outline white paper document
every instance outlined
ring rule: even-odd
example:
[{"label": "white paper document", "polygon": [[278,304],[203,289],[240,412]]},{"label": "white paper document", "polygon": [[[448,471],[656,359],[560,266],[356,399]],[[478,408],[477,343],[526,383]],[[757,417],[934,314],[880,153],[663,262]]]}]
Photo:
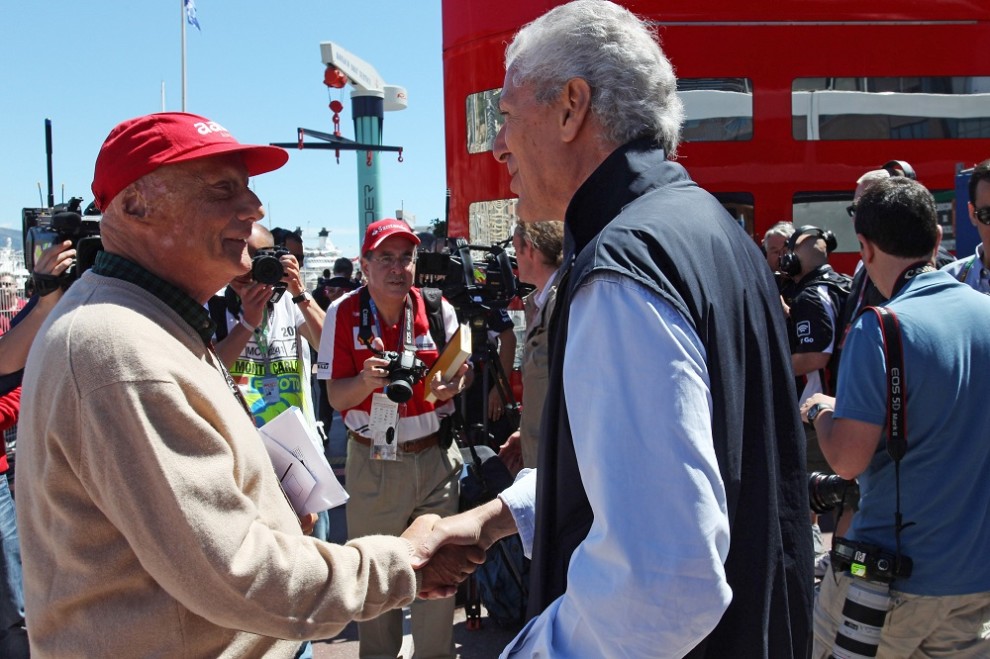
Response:
[{"label": "white paper document", "polygon": [[316,513],[344,504],[349,496],[336,478],[322,451],[316,448],[322,444],[314,429],[310,428],[299,408],[292,406],[259,429],[276,473],[289,500],[298,515]]}]

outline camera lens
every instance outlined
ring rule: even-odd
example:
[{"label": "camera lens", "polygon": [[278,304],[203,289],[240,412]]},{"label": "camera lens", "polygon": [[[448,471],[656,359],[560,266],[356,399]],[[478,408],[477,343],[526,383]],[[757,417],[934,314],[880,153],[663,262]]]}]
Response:
[{"label": "camera lens", "polygon": [[850,499],[858,500],[859,496],[858,485],[855,481],[847,481],[836,475],[832,475],[819,472],[811,472],[808,482],[810,508],[817,514],[823,514],[828,512],[844,501],[848,491]]},{"label": "camera lens", "polygon": [[391,401],[398,403],[404,403],[411,399],[413,391],[412,385],[408,380],[398,379],[390,383],[384,388],[384,392]]},{"label": "camera lens", "polygon": [[856,659],[876,656],[882,630],[891,602],[888,585],[854,578],[849,586],[843,607],[842,616],[831,655],[837,659]]},{"label": "camera lens", "polygon": [[266,284],[274,284],[278,282],[285,276],[285,272],[280,260],[277,256],[270,254],[262,254],[258,253],[252,260],[252,267],[251,274],[253,279],[258,282]]}]

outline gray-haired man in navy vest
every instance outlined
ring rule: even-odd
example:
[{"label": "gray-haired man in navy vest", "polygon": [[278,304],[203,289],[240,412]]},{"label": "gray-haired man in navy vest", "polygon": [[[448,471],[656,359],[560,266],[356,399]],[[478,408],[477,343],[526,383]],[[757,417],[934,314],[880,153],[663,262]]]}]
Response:
[{"label": "gray-haired man in navy vest", "polygon": [[531,620],[505,652],[517,656],[582,657],[623,656],[804,657],[808,646],[813,580],[804,448],[782,311],[774,281],[757,246],[717,202],[673,162],[683,114],[672,69],[649,26],[626,9],[602,0],[580,0],[555,8],[520,31],[506,52],[507,71],[499,103],[504,122],[495,142],[493,155],[507,166],[522,222],[561,217],[565,220],[565,258],[551,330],[550,382],[544,411],[538,469],[526,472],[494,502],[437,523],[434,537],[418,548],[422,558],[440,543],[486,544],[517,530],[532,553]]}]

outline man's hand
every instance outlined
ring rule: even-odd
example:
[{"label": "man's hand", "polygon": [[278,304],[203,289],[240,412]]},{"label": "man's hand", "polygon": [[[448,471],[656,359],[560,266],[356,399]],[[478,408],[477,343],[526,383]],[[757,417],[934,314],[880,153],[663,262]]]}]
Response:
[{"label": "man's hand", "polygon": [[517,430],[510,435],[504,444],[499,447],[498,456],[513,475],[517,474],[524,466],[523,462],[520,431]]},{"label": "man's hand", "polygon": [[800,406],[800,414],[803,422],[808,423],[807,414],[811,407],[816,404],[821,403],[829,407],[834,409],[835,405],[835,398],[821,393],[816,393],[810,397],[803,403]]},{"label": "man's hand", "polygon": [[241,300],[242,310],[241,314],[245,322],[254,327],[259,327],[263,321],[266,306],[272,295],[272,286],[255,281],[245,282],[235,278],[230,284]]},{"label": "man's hand", "polygon": [[419,597],[425,599],[435,599],[453,596],[456,592],[458,586],[485,561],[485,550],[473,545],[459,545],[453,544],[440,547],[429,556],[428,562],[424,562],[419,555],[419,549],[425,546],[433,547],[431,537],[437,532],[437,524],[443,521],[439,516],[431,514],[418,517],[401,536],[410,542],[414,552],[412,560],[414,568],[421,573],[421,586]]},{"label": "man's hand", "polygon": [[75,262],[76,250],[71,248],[72,242],[67,240],[60,243],[54,243],[43,251],[35,263],[33,273],[46,275],[61,276]]},{"label": "man's hand", "polygon": [[287,291],[291,297],[295,297],[306,291],[300,271],[300,267],[295,256],[291,254],[280,256],[280,261],[286,274],[281,280],[287,284]]},{"label": "man's hand", "polygon": [[[390,361],[379,357],[373,356],[365,360],[362,370],[358,375],[369,394],[374,391],[384,387],[389,384],[387,367]],[[384,345],[381,337],[375,337],[372,341],[371,346],[374,351],[380,352],[384,352]]]},{"label": "man's hand", "polygon": [[501,418],[504,412],[504,405],[497,385],[490,390],[488,398],[488,412],[490,420],[495,421]]},{"label": "man's hand", "polygon": [[312,535],[316,524],[318,520],[318,515],[314,513],[309,513],[307,514],[299,515],[299,520],[302,531],[306,535]]},{"label": "man's hand", "polygon": [[67,240],[60,243],[54,243],[43,251],[36,261],[32,274],[35,278],[35,291],[39,296],[38,305],[49,310],[60,298],[63,292],[59,279],[75,262],[76,250],[71,247],[72,242]]},{"label": "man's hand", "polygon": [[443,380],[442,375],[439,371],[435,374],[429,385],[436,396],[440,401],[446,401],[452,398],[461,392],[467,385],[467,376],[470,366],[466,361],[458,370],[450,381]]}]

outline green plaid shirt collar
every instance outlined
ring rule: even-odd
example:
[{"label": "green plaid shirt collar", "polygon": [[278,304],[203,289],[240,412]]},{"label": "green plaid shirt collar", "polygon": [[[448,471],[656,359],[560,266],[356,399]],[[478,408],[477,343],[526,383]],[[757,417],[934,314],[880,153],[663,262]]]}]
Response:
[{"label": "green plaid shirt collar", "polygon": [[119,279],[136,285],[157,297],[182,317],[202,338],[205,343],[209,343],[215,333],[216,327],[205,307],[174,286],[168,283],[137,264],[120,256],[103,251],[99,251],[92,269],[95,274]]}]

